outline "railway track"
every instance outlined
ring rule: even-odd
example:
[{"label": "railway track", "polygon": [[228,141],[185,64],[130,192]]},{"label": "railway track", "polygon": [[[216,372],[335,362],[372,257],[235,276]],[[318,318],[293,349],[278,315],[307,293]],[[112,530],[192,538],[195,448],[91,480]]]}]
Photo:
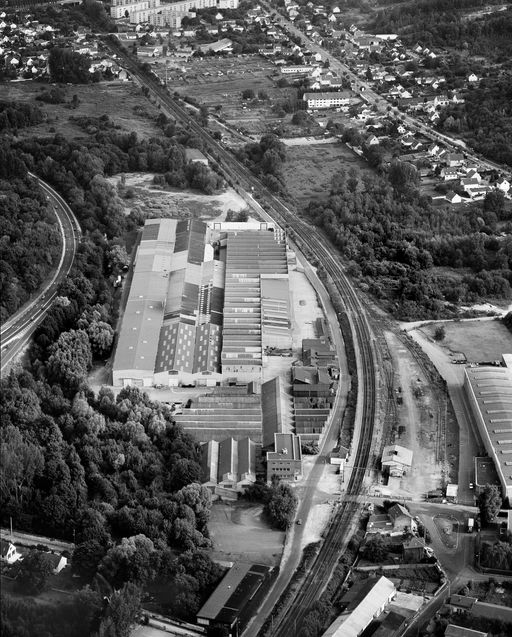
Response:
[{"label": "railway track", "polygon": [[[225,177],[246,192],[256,191],[270,216],[287,231],[291,230],[308,252],[314,255],[331,278],[345,305],[356,350],[357,370],[359,392],[356,413],[356,421],[360,427],[359,442],[354,457],[353,465],[346,491],[346,496],[358,495],[361,491],[371,451],[378,396],[377,361],[374,337],[367,318],[365,309],[348,279],[334,249],[326,237],[299,217],[271,192],[231,153],[218,144],[185,107],[173,99],[157,78],[147,76],[124,50],[110,40],[108,44],[113,48],[125,66],[153,95],[172,116],[184,123],[204,141],[207,155],[218,163]],[[294,635],[308,608],[319,596],[324,589],[350,536],[351,527],[360,505],[346,497],[341,503],[328,530],[321,549],[307,576],[306,580],[273,634],[280,637]]]}]

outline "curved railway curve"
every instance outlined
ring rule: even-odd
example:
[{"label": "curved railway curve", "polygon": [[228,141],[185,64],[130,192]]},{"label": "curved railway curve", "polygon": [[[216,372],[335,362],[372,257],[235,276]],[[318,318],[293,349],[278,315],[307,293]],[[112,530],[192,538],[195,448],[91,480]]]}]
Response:
[{"label": "curved railway curve", "polygon": [[[126,51],[110,39],[108,43],[122,60],[124,65],[141,84],[151,91],[168,113],[184,123],[205,142],[207,155],[218,163],[226,178],[241,189],[246,198],[248,192],[256,192],[269,215],[287,230],[292,230],[302,243],[321,263],[342,298],[350,324],[357,355],[358,396],[356,412],[356,424],[359,428],[359,443],[354,455],[353,466],[346,490],[346,497],[360,494],[370,456],[378,400],[377,361],[374,337],[364,308],[326,237],[292,212],[287,205],[272,193],[230,152],[224,148],[196,121],[187,108],[173,99],[157,77],[142,71]],[[324,543],[302,587],[273,634],[284,637],[292,635],[308,608],[324,589],[348,539],[353,519],[360,505],[347,499],[342,501],[326,535]]]}]

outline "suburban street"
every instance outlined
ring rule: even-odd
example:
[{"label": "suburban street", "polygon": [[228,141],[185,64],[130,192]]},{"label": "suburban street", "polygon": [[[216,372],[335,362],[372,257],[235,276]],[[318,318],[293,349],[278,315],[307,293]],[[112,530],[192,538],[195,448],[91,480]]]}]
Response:
[{"label": "suburban street", "polygon": [[37,327],[54,301],[59,287],[71,269],[81,234],[79,224],[71,209],[60,195],[46,183],[33,174],[29,173],[33,178],[37,179],[57,217],[58,222],[62,237],[62,250],[59,263],[52,277],[38,293],[36,297],[22,307],[2,325],[0,334],[1,344],[1,363],[0,372],[3,376],[8,370],[11,363],[26,346]]},{"label": "suburban street", "polygon": [[[346,65],[320,45],[310,40],[304,32],[299,29],[290,21],[283,17],[280,13],[276,13],[277,18],[282,26],[286,28],[289,32],[302,39],[310,51],[321,54],[323,60],[328,60],[330,69],[336,72],[340,77],[347,76],[353,84],[354,89],[364,101],[374,104],[378,110],[386,110],[390,104],[385,98],[374,91],[370,85],[356,74]],[[490,170],[497,170],[510,177],[512,173],[501,165],[479,157],[466,148],[465,143],[434,130],[431,126],[401,111],[400,116],[403,122],[408,125],[414,130],[424,135],[431,140],[444,142],[448,146],[456,149],[460,152],[464,152],[465,156],[472,161],[476,162]],[[264,5],[267,10],[273,11],[270,6]]]}]

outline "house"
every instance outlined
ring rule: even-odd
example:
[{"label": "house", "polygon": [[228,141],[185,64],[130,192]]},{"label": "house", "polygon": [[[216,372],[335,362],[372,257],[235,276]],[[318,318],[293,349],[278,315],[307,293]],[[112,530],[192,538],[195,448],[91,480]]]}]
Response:
[{"label": "house", "polygon": [[447,153],[446,160],[448,166],[451,167],[458,167],[463,165],[464,161],[464,157],[462,154],[456,153]]},{"label": "house", "polygon": [[448,599],[446,603],[449,609],[457,613],[463,613],[470,612],[478,599],[473,597],[455,594],[452,594]]},{"label": "house", "polygon": [[473,73],[472,73],[468,76],[467,81],[470,83],[474,83],[478,81],[478,77]]},{"label": "house", "polygon": [[503,177],[497,181],[495,185],[495,187],[505,193],[509,193],[508,192],[511,186],[511,183],[504,177]]},{"label": "house", "polygon": [[2,539],[0,540],[1,550],[1,560],[9,564],[13,564],[21,558],[22,558],[22,554],[18,552],[15,546],[12,542],[7,540]]},{"label": "house", "polygon": [[383,470],[386,469],[390,476],[401,477],[405,474],[406,470],[410,468],[412,464],[412,459],[413,455],[412,451],[404,447],[395,444],[384,447],[381,462]]},{"label": "house", "polygon": [[482,179],[481,175],[476,171],[476,170],[472,169],[466,173],[466,178],[469,179],[473,179],[480,183]]},{"label": "house", "polygon": [[417,525],[410,513],[405,507],[399,504],[395,504],[387,511],[392,523],[394,531],[398,530],[402,531],[411,531],[416,530]]},{"label": "house", "polygon": [[456,484],[451,483],[447,485],[446,490],[446,499],[450,501],[455,502],[457,501],[458,493],[458,485]]},{"label": "house", "polygon": [[404,562],[409,563],[419,563],[423,558],[425,553],[424,548],[425,547],[423,539],[416,537],[412,537],[402,542],[402,555]]},{"label": "house", "polygon": [[374,135],[371,135],[367,138],[366,143],[368,146],[377,145],[380,143],[378,138]]},{"label": "house", "polygon": [[458,171],[454,168],[443,168],[440,174],[444,181],[457,180],[458,178]]},{"label": "house", "polygon": [[454,204],[461,203],[462,199],[462,197],[458,194],[451,190],[446,193],[445,198],[449,203]]}]

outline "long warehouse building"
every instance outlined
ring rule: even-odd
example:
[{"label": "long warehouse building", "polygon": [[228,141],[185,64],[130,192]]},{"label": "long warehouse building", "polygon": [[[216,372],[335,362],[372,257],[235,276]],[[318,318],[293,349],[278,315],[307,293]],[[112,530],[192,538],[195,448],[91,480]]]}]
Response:
[{"label": "long warehouse building", "polygon": [[269,223],[215,223],[212,228],[198,220],[151,219],[146,221],[136,256],[132,281],[115,354],[113,369],[113,384],[117,386],[188,385],[218,385],[224,382],[248,382],[262,379],[264,352],[267,346],[291,347],[291,308],[285,235]]},{"label": "long warehouse building", "polygon": [[479,431],[489,456],[493,458],[502,488],[503,496],[508,498],[512,503],[512,369],[508,367],[480,366],[465,369],[465,379],[464,384]]}]

